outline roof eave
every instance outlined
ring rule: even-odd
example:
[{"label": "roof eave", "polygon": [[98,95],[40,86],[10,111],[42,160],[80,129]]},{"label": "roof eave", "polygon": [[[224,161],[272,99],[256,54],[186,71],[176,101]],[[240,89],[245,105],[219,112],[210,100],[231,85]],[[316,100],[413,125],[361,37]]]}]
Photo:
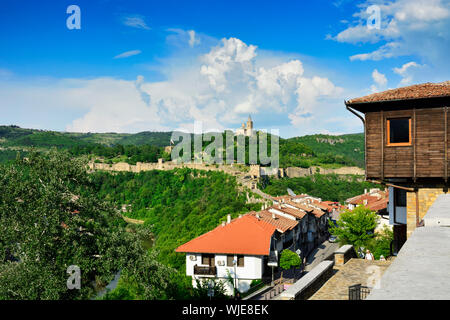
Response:
[{"label": "roof eave", "polygon": [[411,98],[395,99],[381,100],[371,101],[351,102],[351,100],[344,100],[345,105],[360,112],[364,113],[372,111],[377,111],[375,110],[367,110],[366,107],[369,106],[375,106],[390,105],[397,104],[403,102],[409,103],[434,102],[441,100],[450,100],[450,95],[438,95],[440,96],[424,97]]}]

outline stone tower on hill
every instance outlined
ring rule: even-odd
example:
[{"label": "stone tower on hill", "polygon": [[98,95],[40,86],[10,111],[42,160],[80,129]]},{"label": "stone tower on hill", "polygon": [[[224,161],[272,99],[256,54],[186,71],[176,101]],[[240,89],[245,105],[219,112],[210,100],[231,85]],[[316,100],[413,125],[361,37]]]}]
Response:
[{"label": "stone tower on hill", "polygon": [[239,135],[252,136],[254,132],[253,127],[253,122],[250,115],[249,116],[247,122],[248,123],[242,123],[242,124],[241,128],[237,129],[235,133],[235,135]]}]

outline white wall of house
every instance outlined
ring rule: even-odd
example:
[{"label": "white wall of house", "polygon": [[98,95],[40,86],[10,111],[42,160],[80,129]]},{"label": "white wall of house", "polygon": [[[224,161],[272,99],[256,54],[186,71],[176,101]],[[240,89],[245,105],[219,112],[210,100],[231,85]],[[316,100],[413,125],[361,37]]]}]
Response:
[{"label": "white wall of house", "polygon": [[186,256],[186,275],[189,276],[193,276],[194,274],[194,266],[197,265],[202,266],[202,262],[201,255],[200,253],[187,253]]},{"label": "white wall of house", "polygon": [[[227,282],[228,274],[227,269],[234,280],[236,274],[238,290],[242,292],[247,291],[250,287],[252,280],[257,279],[261,279],[264,267],[263,264],[263,256],[244,255],[244,266],[242,267],[227,266],[227,254],[215,254],[215,265],[217,269],[217,277],[207,276],[200,276],[194,275],[194,265],[203,266],[208,266],[202,264],[201,253],[186,253],[186,272],[187,276],[192,276],[193,281],[192,283],[195,288],[196,283],[195,279],[212,279],[216,278],[224,283],[229,295],[233,293],[232,286]],[[234,259],[238,258],[235,255]]]}]

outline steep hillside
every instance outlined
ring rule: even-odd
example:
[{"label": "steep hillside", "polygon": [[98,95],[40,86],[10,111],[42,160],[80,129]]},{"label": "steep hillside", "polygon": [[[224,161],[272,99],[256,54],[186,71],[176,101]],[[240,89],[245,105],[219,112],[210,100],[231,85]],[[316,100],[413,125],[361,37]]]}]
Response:
[{"label": "steep hillside", "polygon": [[286,140],[296,143],[301,143],[312,149],[316,154],[340,156],[347,159],[354,161],[357,166],[364,167],[364,133],[358,133],[356,134],[348,134],[336,136],[320,134],[314,135],[310,135],[299,137],[295,137]]},{"label": "steep hillside", "polygon": [[128,208],[124,214],[131,218],[145,220],[145,225],[151,226],[152,232],[155,236],[154,246],[160,253],[159,257],[161,261],[179,269],[184,268],[185,255],[173,252],[176,247],[196,237],[217,227],[230,214],[234,217],[241,213],[260,209],[261,204],[246,204],[246,195],[240,192],[235,178],[222,172],[201,171],[184,168],[171,171],[152,171],[137,173],[118,173],[113,175],[105,172],[97,172],[92,175],[94,184],[100,197],[113,202],[119,207],[126,204]]}]

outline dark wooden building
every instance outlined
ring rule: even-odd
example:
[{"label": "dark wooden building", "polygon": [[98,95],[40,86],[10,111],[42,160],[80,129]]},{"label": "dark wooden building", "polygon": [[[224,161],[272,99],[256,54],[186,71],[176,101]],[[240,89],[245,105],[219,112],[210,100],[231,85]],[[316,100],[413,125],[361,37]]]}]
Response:
[{"label": "dark wooden building", "polygon": [[[366,180],[376,181],[390,186],[390,214],[397,238],[406,239],[406,191],[415,191],[418,200],[417,190],[421,188],[441,188],[447,191],[450,177],[450,157],[449,153],[450,145],[450,81],[439,83],[427,83],[389,90],[350,100],[345,102],[347,109],[359,117],[364,122],[365,140],[365,160]],[[418,208],[416,213],[417,225],[420,225]]]}]

